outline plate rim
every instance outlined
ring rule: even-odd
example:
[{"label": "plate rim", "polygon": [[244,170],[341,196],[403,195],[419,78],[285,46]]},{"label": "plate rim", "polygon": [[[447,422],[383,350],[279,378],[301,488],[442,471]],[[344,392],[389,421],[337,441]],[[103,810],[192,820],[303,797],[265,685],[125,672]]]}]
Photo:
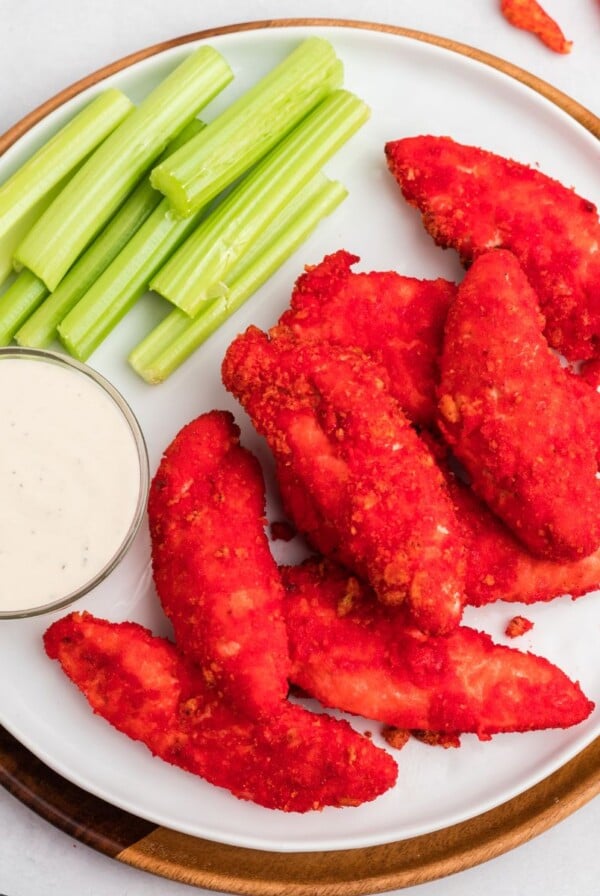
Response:
[{"label": "plate rim", "polygon": [[291,17],[240,22],[193,32],[150,45],[120,58],[99,68],[64,88],[33,109],[0,136],[0,156],[32,127],[49,114],[80,93],[107,77],[145,59],[184,44],[217,36],[256,30],[297,27],[334,27],[386,33],[434,45],[446,50],[463,55],[496,69],[527,86],[556,105],[600,140],[600,117],[565,93],[532,73],[502,58],[464,43],[423,31],[390,24],[356,19],[317,17]]},{"label": "plate rim", "polygon": [[10,794],[63,832],[110,858],[161,877],[216,891],[253,896],[357,896],[417,885],[454,874],[490,860],[538,836],[592,800],[600,791],[600,737],[557,771],[517,797],[481,815],[438,831],[406,840],[357,849],[294,853],[242,848],[179,833],[136,817],[79,788],[47,767],[0,726],[0,783]]},{"label": "plate rim", "polygon": [[[170,879],[234,893],[333,896],[368,893],[404,887],[443,877],[493,858],[547,830],[600,793],[600,737],[595,740],[553,774],[512,799],[469,820],[425,835],[376,846],[320,852],[281,853],[228,845],[175,832],[140,819],[89,794],[51,770],[0,725],[0,783],[19,800],[66,833],[119,861]],[[468,57],[520,82],[555,105],[594,136],[600,140],[600,118],[568,95],[523,68],[487,52],[449,38],[401,26],[356,19],[313,17],[296,17],[246,21],[196,31],[150,45],[110,63],[67,86],[32,110],[0,136],[0,156],[42,119],[74,97],[100,81],[143,60],[176,47],[217,36],[248,31],[300,27],[353,29],[390,34],[429,44]],[[116,813],[118,826],[132,822],[138,836],[116,842],[104,831],[101,836],[88,825],[95,816],[77,818],[78,801],[67,811],[54,806],[43,789],[49,778],[56,779],[55,797],[66,786],[86,796],[98,809],[105,807]],[[363,857],[363,875],[347,878],[343,870]],[[41,792],[36,791],[36,775],[43,775]],[[309,862],[314,866],[310,875],[305,869]]]}]

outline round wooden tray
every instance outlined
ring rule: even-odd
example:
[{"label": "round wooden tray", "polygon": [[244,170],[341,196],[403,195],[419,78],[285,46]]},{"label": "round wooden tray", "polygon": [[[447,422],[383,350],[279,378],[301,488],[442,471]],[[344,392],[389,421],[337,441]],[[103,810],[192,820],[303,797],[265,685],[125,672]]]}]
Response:
[{"label": "round wooden tray", "polygon": [[[466,822],[421,837],[370,848],[314,853],[274,853],[228,846],[181,834],[155,825],[123,811],[91,795],[55,774],[0,726],[0,784],[30,808],[69,835],[111,857],[138,868],[182,882],[229,893],[273,896],[354,896],[415,885],[463,870],[499,855],[545,831],[600,793],[600,738],[554,774],[509,802]],[[52,110],[96,82],[139,61],[174,46],[235,31],[293,26],[332,26],[385,32],[429,43],[472,58],[512,76],[556,104],[600,139],[600,119],[562,92],[516,66],[474,48],[441,37],[388,25],[344,20],[311,18],[257,21],[197,32],[155,45],[128,56],[80,80],[34,110],[0,137],[0,154]]]},{"label": "round wooden tray", "polygon": [[428,835],[386,845],[354,850],[311,853],[274,853],[228,846],[174,832],[124,812],[76,787],[46,767],[7,732],[0,727],[0,783],[34,811],[76,839],[117,860],[164,877],[218,891],[259,896],[354,896],[414,885],[455,873],[497,856],[543,832],[586,803],[600,791],[600,738],[556,773],[514,799],[471,820]]}]

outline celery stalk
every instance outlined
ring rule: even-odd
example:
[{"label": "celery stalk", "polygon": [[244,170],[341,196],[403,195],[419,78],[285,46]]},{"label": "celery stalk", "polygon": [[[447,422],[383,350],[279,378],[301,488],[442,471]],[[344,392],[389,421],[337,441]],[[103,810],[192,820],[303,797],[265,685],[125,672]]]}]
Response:
[{"label": "celery stalk", "polygon": [[232,104],[210,124],[203,134],[155,168],[151,176],[152,184],[165,194],[179,214],[188,215],[204,206],[223,189],[261,158],[306,114],[330,92],[342,84],[343,67],[329,41],[314,37],[303,41],[287,58]]},{"label": "celery stalk", "polygon": [[151,281],[150,287],[193,318],[206,302],[226,292],[227,275],[237,261],[293,197],[368,118],[370,110],[359,98],[344,90],[338,90],[328,96],[247,175],[186,241]]},{"label": "celery stalk", "polygon": [[25,268],[17,277],[4,293],[0,297],[0,345],[4,346],[9,344],[12,340],[15,332],[27,319],[32,312],[42,303],[47,294],[46,286],[32,273]]},{"label": "celery stalk", "polygon": [[125,118],[133,108],[133,104],[120,90],[109,89],[97,96],[27,160],[21,167],[0,186],[0,239],[21,221],[25,215],[108,136]]},{"label": "celery stalk", "polygon": [[55,289],[67,270],[120,205],[144,172],[164,149],[170,139],[206,105],[232,78],[232,72],[222,56],[209,46],[202,46],[185,59],[171,74],[154,89],[93,154],[42,216],[17,249],[16,259],[42,279],[50,290]]},{"label": "celery stalk", "polygon": [[347,195],[345,188],[337,182],[329,181],[322,175],[312,180],[293,202],[279,215],[253,247],[231,273],[228,297],[217,298],[193,320],[177,307],[163,319],[130,354],[129,362],[139,375],[150,384],[157,384],[164,381],[176,369],[261,286],[307,238],[322,218],[331,213]]},{"label": "celery stalk", "polygon": [[[58,286],[32,314],[15,334],[15,341],[23,346],[41,348],[50,344],[57,335],[57,326],[119,253],[162,200],[161,194],[152,188],[147,176],[140,183],[100,234],[69,270]],[[168,146],[166,152],[171,151],[199,133],[205,125],[195,118]],[[2,316],[0,310],[0,331],[2,326]]]},{"label": "celery stalk", "polygon": [[0,239],[0,285],[4,282],[15,269],[13,265],[13,257],[18,246],[42,214],[65,186],[69,176],[67,176],[58,184],[54,187],[18,220]]},{"label": "celery stalk", "polygon": [[59,337],[69,353],[81,361],[87,360],[105,338],[148,288],[151,278],[169,256],[194,228],[202,215],[202,210],[189,218],[176,218],[167,199],[162,199],[154,211],[132,238],[57,327]]}]

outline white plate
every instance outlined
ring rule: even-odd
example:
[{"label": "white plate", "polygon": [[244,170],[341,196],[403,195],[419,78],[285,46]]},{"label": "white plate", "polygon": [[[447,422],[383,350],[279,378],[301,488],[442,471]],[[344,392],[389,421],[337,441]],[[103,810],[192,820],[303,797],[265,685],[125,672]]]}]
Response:
[{"label": "white plate", "polygon": [[[346,67],[345,86],[361,95],[372,107],[372,119],[326,169],[350,188],[350,197],[283,269],[167,383],[157,388],[144,385],[126,365],[127,353],[158,316],[156,297],[146,296],[91,360],[91,364],[115,383],[134,407],[147,438],[152,469],[177,429],[197,414],[214,407],[231,408],[242,426],[245,441],[268,464],[267,453],[238,407],[220,385],[219,366],[229,340],[250,323],[269,327],[286,306],[292,284],[304,265],[342,247],[361,255],[363,269],[394,268],[408,275],[462,277],[455,253],[438,250],[419,224],[418,215],[405,204],[385,165],[382,146],[388,140],[421,133],[447,134],[539,166],[594,201],[600,198],[598,142],[564,113],[523,85],[477,62],[445,50],[396,35],[331,27],[312,29],[303,26],[230,34],[209,40],[229,59],[237,74],[235,83],[206,111],[212,115],[289,52],[303,36],[316,32],[332,40]],[[128,740],[91,713],[84,699],[42,651],[41,635],[53,617],[0,622],[0,722],[40,759],[68,779],[117,806],[174,830],[234,845],[280,851],[328,850],[370,846],[430,832],[476,815],[516,795],[556,770],[600,734],[600,708],[583,724],[571,730],[497,736],[488,744],[466,735],[459,750],[442,750],[411,741],[397,757],[401,775],[395,789],[369,805],[297,816],[266,810],[236,798],[152,757],[143,746]],[[465,622],[487,630],[498,641],[543,654],[580,682],[589,697],[600,703],[600,662],[597,648],[600,625],[600,592],[574,602],[567,598],[523,610],[536,626],[526,637],[509,643],[501,632],[519,606],[503,605],[467,612]],[[135,619],[162,633],[167,631],[150,579],[148,534],[144,527],[122,567],[78,606],[114,620]],[[28,133],[0,160],[0,181],[87,99],[108,84],[120,86],[136,101],[189,52],[193,45],[185,45],[152,57],[113,76],[52,114]],[[275,545],[279,560],[295,549]],[[376,732],[376,723],[357,725]]]}]

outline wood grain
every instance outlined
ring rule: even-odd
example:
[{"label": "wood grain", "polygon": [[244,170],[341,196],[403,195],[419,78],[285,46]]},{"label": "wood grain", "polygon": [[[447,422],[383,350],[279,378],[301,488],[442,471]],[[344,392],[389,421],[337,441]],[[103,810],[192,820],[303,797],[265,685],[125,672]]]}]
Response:
[{"label": "wood grain", "polygon": [[600,790],[600,743],[600,738],[558,772],[513,800],[472,820],[432,834],[382,846],[344,851],[313,853],[269,853],[226,846],[188,837],[160,828],[119,855],[120,860],[157,874],[216,890],[255,896],[354,896],[411,886],[445,876],[487,861],[543,832],[586,803]]},{"label": "wood grain", "polygon": [[113,858],[133,843],[146,837],[155,829],[155,825],[123,811],[89,794],[60,776],[46,766],[4,729],[0,726],[0,782],[10,793],[45,819],[71,836]]},{"label": "wood grain", "polygon": [[[400,888],[439,878],[492,859],[548,829],[600,793],[600,738],[548,779],[508,802],[471,820],[422,837],[365,849],[312,853],[276,853],[238,848],[184,835],[159,827],[116,808],[78,788],[52,772],[0,726],[0,784],[38,814],[73,837],[122,862],[164,877],[219,891],[260,896],[352,896]],[[419,31],[375,23],[321,18],[254,21],[192,33],[143,49],[105,67],[71,85],[28,114],[0,137],[0,154],[54,109],[104,78],[171,47],[232,32],[297,26],[353,28],[388,33],[438,46],[497,69],[547,98],[600,139],[600,120],[592,112],[552,86],[515,65],[467,45]]]}]

